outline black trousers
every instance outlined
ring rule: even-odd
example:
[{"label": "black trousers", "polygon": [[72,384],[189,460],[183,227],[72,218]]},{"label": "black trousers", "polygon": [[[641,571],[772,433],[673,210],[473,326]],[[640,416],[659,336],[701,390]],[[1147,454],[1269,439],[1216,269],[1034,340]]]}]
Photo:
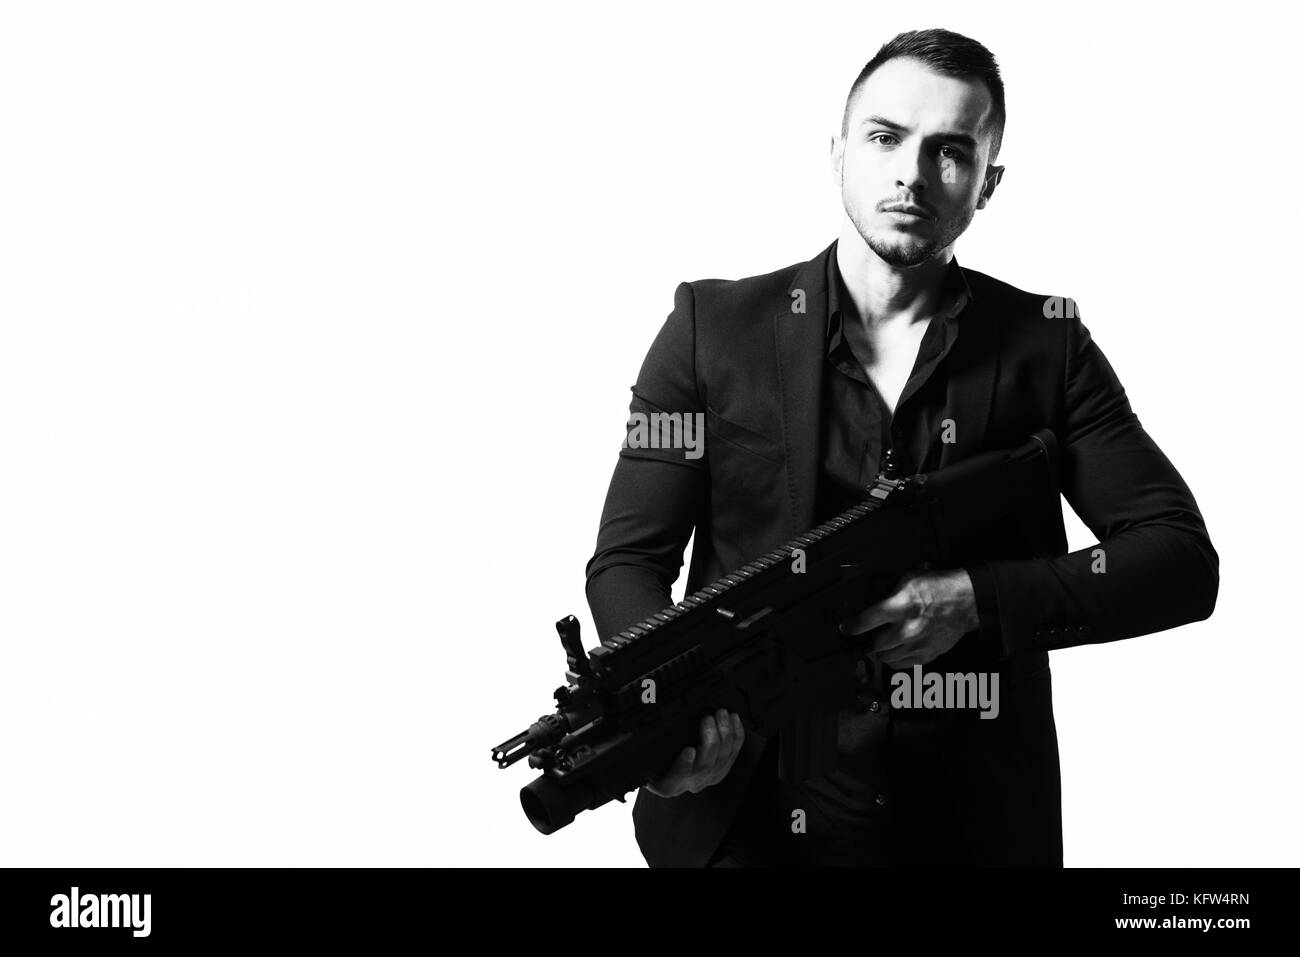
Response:
[{"label": "black trousers", "polygon": [[[890,867],[889,820],[884,817],[859,823],[846,833],[824,818],[816,806],[794,797],[790,789],[771,777],[761,777],[742,804],[735,819],[706,867],[770,867],[789,868],[830,867]],[[796,833],[790,827],[790,806],[806,806],[808,813],[817,816],[810,824],[808,832]]]}]

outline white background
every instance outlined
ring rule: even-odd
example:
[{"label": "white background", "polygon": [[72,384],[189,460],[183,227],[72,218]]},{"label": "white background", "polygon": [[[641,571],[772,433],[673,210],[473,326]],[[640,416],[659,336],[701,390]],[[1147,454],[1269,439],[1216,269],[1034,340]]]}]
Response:
[{"label": "white background", "polygon": [[[1222,561],[1218,609],[1209,621],[1128,641],[1052,653],[1068,865],[1295,865],[1297,646],[1294,601],[1296,131],[1287,36],[1265,3],[1211,9],[1126,3],[1069,10],[934,2],[918,12],[863,3],[601,4],[267,3],[13,3],[0,8],[0,855],[2,865],[641,865],[627,804],[604,807],[550,838],[534,833],[517,805],[527,768],[495,769],[488,751],[547,711],[564,667],[553,621],[574,612],[591,632],[583,580],[638,367],[682,280],[753,275],[811,258],[835,237],[842,213],[827,156],[849,84],[879,45],[900,30],[941,25],[978,38],[999,57],[1008,91],[1003,185],[957,246],[960,262],[1032,291],[1073,296],[1145,425],[1193,488]],[[1095,539],[1069,514],[1072,549]]]}]

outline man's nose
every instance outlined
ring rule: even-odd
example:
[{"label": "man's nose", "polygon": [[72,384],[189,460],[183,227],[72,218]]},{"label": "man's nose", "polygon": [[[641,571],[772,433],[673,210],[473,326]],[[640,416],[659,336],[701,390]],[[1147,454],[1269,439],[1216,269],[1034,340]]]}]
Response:
[{"label": "man's nose", "polygon": [[896,188],[913,192],[922,192],[928,184],[928,172],[925,159],[917,150],[897,150],[894,155],[898,164],[896,171]]}]

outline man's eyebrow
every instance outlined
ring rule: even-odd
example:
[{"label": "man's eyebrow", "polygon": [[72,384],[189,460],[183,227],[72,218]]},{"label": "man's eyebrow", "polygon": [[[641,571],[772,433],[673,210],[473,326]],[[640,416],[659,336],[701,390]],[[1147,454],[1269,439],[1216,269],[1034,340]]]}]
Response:
[{"label": "man's eyebrow", "polygon": [[870,115],[863,118],[859,123],[859,127],[869,125],[877,125],[899,130],[903,132],[910,132],[910,130],[902,125],[880,116],[874,115]]},{"label": "man's eyebrow", "polygon": [[[964,146],[974,152],[978,145],[977,139],[969,134],[955,131],[946,131],[932,135],[931,139],[942,140]],[[881,116],[875,115],[865,116],[859,124],[859,127],[871,125],[882,126],[905,133],[912,132],[909,128]]]},{"label": "man's eyebrow", "polygon": [[943,132],[935,135],[933,138],[942,140],[964,146],[973,152],[977,149],[978,143],[975,137],[965,133],[957,132]]}]

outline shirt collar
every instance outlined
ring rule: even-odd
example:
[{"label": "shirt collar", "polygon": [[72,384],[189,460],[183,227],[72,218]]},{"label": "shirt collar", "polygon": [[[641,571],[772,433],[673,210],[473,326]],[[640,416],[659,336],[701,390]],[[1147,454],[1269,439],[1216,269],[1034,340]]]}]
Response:
[{"label": "shirt collar", "polygon": [[[965,308],[968,302],[974,299],[974,294],[964,273],[954,255],[945,276],[938,317],[946,321],[955,320]],[[837,262],[836,248],[828,255],[827,276],[828,302],[827,325],[827,344],[828,352],[838,342],[841,319],[840,313],[844,303],[852,304]]]}]

